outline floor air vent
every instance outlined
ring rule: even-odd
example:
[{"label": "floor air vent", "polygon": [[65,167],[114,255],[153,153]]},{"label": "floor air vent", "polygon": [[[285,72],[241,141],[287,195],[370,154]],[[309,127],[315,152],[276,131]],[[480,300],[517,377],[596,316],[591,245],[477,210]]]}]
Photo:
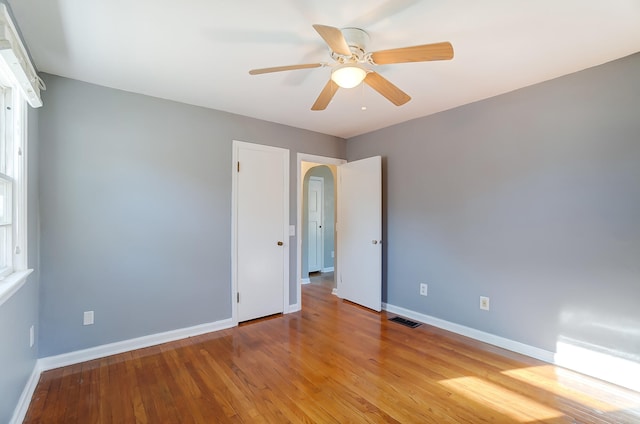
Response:
[{"label": "floor air vent", "polygon": [[421,325],[420,323],[403,318],[397,316],[395,317],[389,319],[389,320],[403,325],[411,328],[415,328]]}]

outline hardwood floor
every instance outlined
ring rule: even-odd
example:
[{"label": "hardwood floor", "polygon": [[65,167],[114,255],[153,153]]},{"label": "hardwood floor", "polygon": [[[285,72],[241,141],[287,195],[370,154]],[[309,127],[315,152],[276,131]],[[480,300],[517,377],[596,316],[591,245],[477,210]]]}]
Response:
[{"label": "hardwood floor", "polygon": [[330,289],[332,289],[336,287],[334,276],[334,272],[318,272],[310,273],[309,276],[310,284],[322,285]]},{"label": "hardwood floor", "polygon": [[529,358],[424,325],[413,329],[388,321],[387,313],[378,314],[336,298],[326,286],[311,284],[303,287],[303,312],[258,320],[230,329],[45,372],[42,376],[33,397],[25,423],[403,423],[640,423],[640,394],[609,385]]}]

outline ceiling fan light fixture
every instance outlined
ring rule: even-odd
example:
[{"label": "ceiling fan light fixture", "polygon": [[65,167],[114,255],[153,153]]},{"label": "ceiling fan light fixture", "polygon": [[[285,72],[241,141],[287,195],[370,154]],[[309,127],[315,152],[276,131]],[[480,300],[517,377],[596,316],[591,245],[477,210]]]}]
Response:
[{"label": "ceiling fan light fixture", "polygon": [[331,79],[339,86],[343,88],[353,88],[359,85],[363,81],[367,74],[366,70],[358,66],[348,65],[337,68],[333,71],[331,75]]}]

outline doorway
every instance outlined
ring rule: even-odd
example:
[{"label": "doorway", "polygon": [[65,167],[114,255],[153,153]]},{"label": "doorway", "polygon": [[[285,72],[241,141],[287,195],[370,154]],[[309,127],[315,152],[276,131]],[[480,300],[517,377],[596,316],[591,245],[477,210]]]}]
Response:
[{"label": "doorway", "polygon": [[[335,180],[336,170],[334,165],[316,165],[307,172],[309,179],[305,178],[303,202],[306,205],[302,215],[307,217],[307,225],[303,234],[303,246],[307,248],[307,252],[302,252],[308,259],[307,263],[308,279],[309,283],[326,287],[333,291],[336,286],[334,275],[335,241],[335,197],[336,187]],[[325,179],[328,187],[325,192]],[[305,273],[303,260],[303,275]],[[304,241],[305,235],[308,241]]]},{"label": "doorway", "polygon": [[381,220],[382,208],[381,192],[382,184],[382,165],[380,156],[357,160],[349,163],[344,160],[301,154],[299,152],[297,163],[298,222],[297,255],[297,302],[295,310],[302,309],[301,300],[302,284],[310,281],[306,275],[307,269],[303,266],[304,226],[303,212],[304,182],[308,170],[321,165],[334,165],[337,171],[335,180],[337,187],[335,201],[338,206],[336,216],[340,226],[335,243],[334,267],[335,287],[333,291],[338,297],[361,305],[378,312],[381,310],[382,250],[381,238],[382,224]]},{"label": "doorway", "polygon": [[[381,157],[358,160],[347,165],[347,160],[299,153],[296,160],[297,170],[297,226],[289,226],[289,150],[243,142],[233,141],[232,213],[232,287],[231,291],[232,321],[236,323],[253,318],[239,313],[239,304],[249,296],[257,308],[262,308],[261,292],[273,295],[274,311],[261,311],[256,317],[280,312],[290,313],[302,310],[302,273],[303,219],[302,208],[303,180],[307,169],[319,165],[332,165],[339,169],[334,181],[340,189],[334,195],[334,201],[339,204],[344,223],[350,222],[343,210],[359,209],[351,203],[356,202],[366,205],[364,213],[369,217],[381,216]],[[357,219],[358,225],[341,224],[341,236],[334,244],[334,275],[341,277],[336,282],[337,296],[379,311],[381,306],[378,300],[374,306],[354,295],[372,293],[379,299],[381,291],[381,221]],[[255,242],[244,242],[249,248],[246,254],[241,251],[241,240],[243,235],[268,234],[264,225],[246,225],[255,221],[255,213],[248,213],[246,219],[241,218],[242,211],[260,211],[264,214],[262,206],[268,204],[279,210],[280,219],[274,219],[274,228],[265,238],[265,246],[255,249]],[[240,257],[249,258],[253,264],[267,264],[270,271],[282,271],[277,278],[268,279],[274,283],[265,290],[254,290],[255,287],[243,286],[240,271],[246,271],[255,276],[257,267],[240,265],[243,261]],[[290,304],[289,267],[289,237],[295,237],[296,233],[296,303]],[[242,208],[242,179],[251,184],[259,182],[250,192],[255,194],[243,197],[251,202],[261,199],[256,205]],[[242,170],[248,170],[242,164],[243,152],[248,153],[250,161],[256,167],[248,169],[254,175],[246,179],[241,177]],[[280,187],[277,202],[273,198],[263,199],[259,196],[270,195],[273,187]],[[262,256],[267,252],[273,253],[273,246],[277,246],[278,256],[270,259]],[[348,277],[344,278],[341,263],[347,265]],[[262,185],[264,175],[270,175],[270,183]],[[354,243],[360,246],[356,249],[342,249]],[[262,160],[271,163],[265,169]],[[352,179],[358,175],[365,177],[358,179]],[[273,160],[266,160],[267,156],[271,156]],[[350,190],[345,190],[345,186],[351,186]],[[363,228],[363,221],[369,224]],[[282,301],[275,300],[281,296]],[[371,275],[367,270],[376,273]]]},{"label": "doorway", "polygon": [[[304,283],[317,283],[321,280],[324,284],[331,283],[333,279],[335,252],[335,243],[336,235],[335,230],[336,204],[335,197],[337,168],[333,165],[326,165],[303,162],[303,167],[306,171],[303,180],[302,207],[303,211],[302,242],[302,274]],[[335,288],[335,284],[330,284],[331,288]]]},{"label": "doorway", "polygon": [[[301,309],[301,297],[302,285],[312,282],[329,286],[335,287],[334,272],[336,268],[337,252],[335,227],[337,195],[337,180],[336,167],[347,162],[345,160],[298,153],[297,158],[297,170],[298,214],[297,225],[299,236],[297,240],[297,307]],[[322,256],[323,260],[321,268],[317,271],[309,274],[308,257],[309,247],[308,202],[309,182],[312,177],[324,179],[323,212],[322,227],[324,239],[322,250]]]}]

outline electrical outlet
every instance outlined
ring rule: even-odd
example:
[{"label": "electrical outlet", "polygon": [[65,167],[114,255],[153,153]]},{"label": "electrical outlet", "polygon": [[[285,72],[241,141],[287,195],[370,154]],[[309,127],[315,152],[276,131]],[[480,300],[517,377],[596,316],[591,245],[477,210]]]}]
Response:
[{"label": "electrical outlet", "polygon": [[480,309],[485,310],[490,310],[490,299],[489,297],[481,296],[480,299]]},{"label": "electrical outlet", "polygon": [[421,283],[420,286],[420,295],[425,296],[427,296],[428,292],[428,285],[425,283]]},{"label": "electrical outlet", "polygon": [[84,312],[83,321],[83,325],[93,325],[94,323],[94,311],[86,311]]},{"label": "electrical outlet", "polygon": [[33,347],[35,340],[35,332],[34,325],[31,325],[29,332],[30,346],[31,347]]}]

